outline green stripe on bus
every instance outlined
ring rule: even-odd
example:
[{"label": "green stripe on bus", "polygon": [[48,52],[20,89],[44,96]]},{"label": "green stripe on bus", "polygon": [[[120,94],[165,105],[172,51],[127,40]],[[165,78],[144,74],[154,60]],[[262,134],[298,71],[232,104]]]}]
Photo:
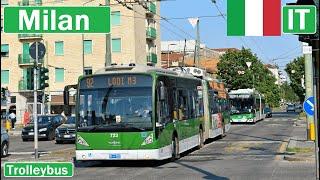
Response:
[{"label": "green stripe on bus", "polygon": [[245,34],[245,0],[228,0],[227,3],[227,35],[230,36],[244,36]]}]

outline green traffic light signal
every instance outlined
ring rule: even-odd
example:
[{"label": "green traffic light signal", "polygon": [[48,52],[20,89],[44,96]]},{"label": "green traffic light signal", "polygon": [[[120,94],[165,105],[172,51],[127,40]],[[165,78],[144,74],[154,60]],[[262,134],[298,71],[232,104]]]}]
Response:
[{"label": "green traffic light signal", "polygon": [[27,90],[33,90],[34,88],[34,69],[32,68],[27,68],[26,71],[26,82]]},{"label": "green traffic light signal", "polygon": [[50,71],[46,68],[42,67],[40,69],[39,85],[39,89],[42,90],[43,90],[47,87],[49,87],[49,84],[46,82],[49,78],[47,74],[45,74],[49,72]]}]

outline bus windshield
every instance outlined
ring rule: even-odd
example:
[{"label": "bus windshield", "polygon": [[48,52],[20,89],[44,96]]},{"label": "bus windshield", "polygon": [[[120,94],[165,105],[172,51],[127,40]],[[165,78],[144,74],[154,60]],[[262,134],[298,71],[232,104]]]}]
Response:
[{"label": "bus windshield", "polygon": [[253,113],[253,99],[249,98],[250,99],[235,98],[233,99],[231,99],[231,114],[238,114],[249,113]]},{"label": "bus windshield", "polygon": [[[132,87],[128,87],[128,85],[110,84],[104,88],[100,88],[80,89],[79,94],[79,110],[78,114],[79,120],[77,123],[78,131],[138,131],[151,130],[153,126],[152,125],[152,85],[151,77],[146,77],[146,76],[140,80],[144,79],[150,83],[147,87],[145,84],[141,87],[137,84]],[[138,81],[139,77],[135,80]]]}]

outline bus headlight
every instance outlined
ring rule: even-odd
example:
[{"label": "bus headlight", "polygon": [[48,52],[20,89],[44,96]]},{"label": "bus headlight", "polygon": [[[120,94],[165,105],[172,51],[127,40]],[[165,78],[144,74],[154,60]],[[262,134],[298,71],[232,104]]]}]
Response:
[{"label": "bus headlight", "polygon": [[79,135],[77,137],[77,143],[84,146],[89,146],[87,142]]}]

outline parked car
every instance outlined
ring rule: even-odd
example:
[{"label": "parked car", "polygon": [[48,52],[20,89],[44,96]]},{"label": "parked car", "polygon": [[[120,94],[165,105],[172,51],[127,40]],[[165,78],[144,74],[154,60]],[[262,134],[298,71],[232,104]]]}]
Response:
[{"label": "parked car", "polygon": [[297,104],[295,107],[296,112],[300,112],[299,113],[303,111],[303,108],[301,104]]},{"label": "parked car", "polygon": [[[64,119],[65,118],[61,115],[40,115],[42,116],[38,116],[38,138],[41,139],[53,140],[55,137],[55,129],[63,123]],[[22,129],[22,133],[21,136],[23,141],[26,141],[30,139],[34,139],[34,121],[32,120]]]},{"label": "parked car", "polygon": [[1,128],[1,157],[6,157],[8,155],[9,145],[9,136],[6,129],[2,127]]},{"label": "parked car", "polygon": [[75,135],[76,137],[75,128],[75,116],[68,116],[67,119],[67,121],[58,127],[55,132],[56,136],[56,143],[59,144],[67,141],[70,142],[75,141]]},{"label": "parked car", "polygon": [[288,104],[287,107],[286,111],[289,112],[295,112],[295,106],[292,104]]},{"label": "parked car", "polygon": [[268,117],[271,118],[272,116],[272,109],[269,107],[265,107],[265,111],[264,109],[266,116],[267,119]]}]

